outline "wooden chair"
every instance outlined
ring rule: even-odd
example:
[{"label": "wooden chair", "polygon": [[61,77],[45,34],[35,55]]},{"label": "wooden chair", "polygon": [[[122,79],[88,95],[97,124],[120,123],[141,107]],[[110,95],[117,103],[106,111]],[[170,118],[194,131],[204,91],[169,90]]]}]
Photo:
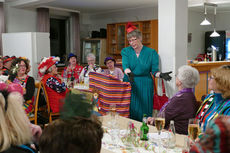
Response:
[{"label": "wooden chair", "polygon": [[38,107],[39,97],[41,88],[41,84],[42,83],[38,82],[36,83],[35,84],[35,88],[37,89],[36,100],[35,98],[34,109],[34,116],[29,117],[29,120],[35,122],[33,123],[37,125],[37,121]]},{"label": "wooden chair", "polygon": [[59,111],[58,113],[54,113],[52,112],[50,107],[49,100],[45,85],[41,82],[41,86],[43,90],[44,95],[46,100],[47,110],[49,121],[49,123],[51,123],[53,119],[53,117],[57,117],[56,118],[60,116],[60,115]]}]

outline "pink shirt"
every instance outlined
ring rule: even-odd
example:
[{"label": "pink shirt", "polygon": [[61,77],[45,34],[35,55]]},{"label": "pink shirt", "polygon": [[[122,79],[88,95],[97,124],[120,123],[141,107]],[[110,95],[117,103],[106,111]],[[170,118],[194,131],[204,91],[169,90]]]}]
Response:
[{"label": "pink shirt", "polygon": [[104,74],[110,75],[109,74],[114,76],[120,80],[123,80],[124,75],[121,69],[119,68],[117,68],[115,67],[114,71],[110,71],[109,69],[105,69],[104,72]]}]

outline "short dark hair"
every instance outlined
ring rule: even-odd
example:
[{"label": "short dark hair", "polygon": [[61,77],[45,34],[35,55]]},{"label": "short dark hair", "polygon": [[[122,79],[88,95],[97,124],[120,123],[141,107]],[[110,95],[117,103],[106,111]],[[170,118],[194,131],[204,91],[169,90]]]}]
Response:
[{"label": "short dark hair", "polygon": [[102,126],[100,121],[96,119],[80,117],[73,117],[75,118],[67,119],[60,119],[55,121],[45,128],[39,142],[40,152],[41,153],[95,153],[99,153],[101,149],[101,142],[103,135],[103,131]]}]

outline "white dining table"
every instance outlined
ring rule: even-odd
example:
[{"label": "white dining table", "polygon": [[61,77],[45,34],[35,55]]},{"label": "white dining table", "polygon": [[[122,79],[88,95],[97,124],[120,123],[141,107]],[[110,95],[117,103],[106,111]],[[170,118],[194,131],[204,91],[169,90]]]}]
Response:
[{"label": "white dining table", "polygon": [[[110,126],[111,126],[110,121],[111,121],[111,117],[108,115],[104,116],[101,116],[100,119],[102,122],[103,128],[106,129],[104,135],[102,142],[102,146],[101,153],[119,153],[117,152],[125,153],[133,152],[123,149],[120,150],[116,148],[117,149],[112,149],[105,144],[109,143],[108,141],[107,143],[108,137],[108,132],[107,132]],[[131,119],[119,116],[116,116],[116,123],[119,130],[119,131],[123,131],[127,130],[127,129],[129,122],[132,122],[138,131],[139,131],[140,127],[141,127],[142,123]],[[176,134],[176,147],[172,150],[163,151],[165,149],[162,149],[162,153],[163,152],[175,153],[179,152],[181,153],[182,149],[184,145],[184,139],[188,136],[184,135]],[[152,125],[148,125],[149,127],[149,133],[154,135],[155,134],[157,133],[157,129],[153,126]],[[140,152],[142,153],[147,152],[145,153],[151,152],[155,152],[146,150],[144,148],[140,148],[133,151],[134,152]],[[165,130],[161,132],[167,134],[167,131]],[[159,152],[157,151],[156,151],[157,153]],[[116,140],[111,140],[114,141]]]}]

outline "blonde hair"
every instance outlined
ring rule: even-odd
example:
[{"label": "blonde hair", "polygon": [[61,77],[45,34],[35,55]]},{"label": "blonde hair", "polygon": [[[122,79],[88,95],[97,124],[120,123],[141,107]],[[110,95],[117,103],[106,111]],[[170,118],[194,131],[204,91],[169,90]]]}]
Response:
[{"label": "blonde hair", "polygon": [[[30,124],[28,119],[23,109],[22,102],[23,104],[23,98],[21,94],[17,92],[13,92],[9,93],[9,94],[6,99],[1,92],[0,93],[0,152],[6,150],[12,145],[16,146],[19,145],[30,143],[32,139],[32,134],[29,125]],[[7,98],[7,110],[5,107]]]},{"label": "blonde hair", "polygon": [[218,90],[222,93],[222,97],[225,98],[230,98],[230,78],[229,80],[230,74],[230,65],[225,65],[220,67],[219,67],[211,70],[211,73],[214,77],[216,84]]}]

